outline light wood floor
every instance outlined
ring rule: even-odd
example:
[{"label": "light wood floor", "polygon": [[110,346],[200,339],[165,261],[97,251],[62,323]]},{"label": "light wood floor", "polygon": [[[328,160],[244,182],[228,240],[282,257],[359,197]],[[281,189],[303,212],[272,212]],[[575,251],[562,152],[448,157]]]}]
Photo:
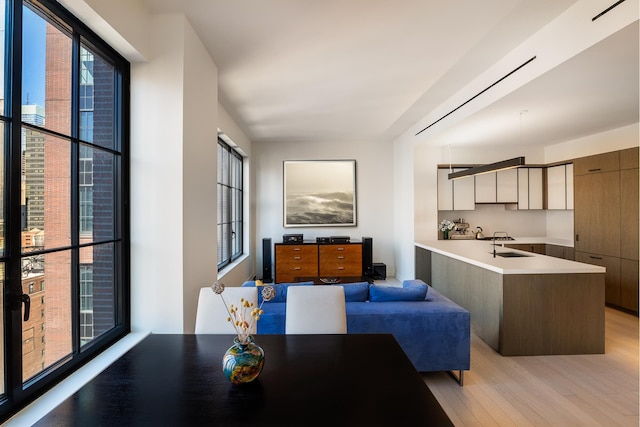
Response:
[{"label": "light wood floor", "polygon": [[423,373],[424,380],[456,426],[639,426],[639,322],[637,317],[613,309],[605,308],[606,342],[605,354],[597,355],[503,357],[472,333],[471,354],[471,370],[464,373],[464,386],[460,387],[447,373]]}]

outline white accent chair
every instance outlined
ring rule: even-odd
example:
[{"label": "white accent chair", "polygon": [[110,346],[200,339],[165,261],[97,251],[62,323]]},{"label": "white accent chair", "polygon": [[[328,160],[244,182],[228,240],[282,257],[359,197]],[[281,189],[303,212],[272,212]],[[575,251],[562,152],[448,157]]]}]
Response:
[{"label": "white accent chair", "polygon": [[[227,319],[229,315],[220,295],[214,293],[211,287],[204,287],[200,289],[196,317],[195,334],[236,334],[234,327]],[[241,297],[253,303],[257,307],[258,299],[258,288],[254,287],[226,287],[223,293],[227,306],[231,304],[239,307]],[[256,334],[256,323],[254,323],[249,333]]]},{"label": "white accent chair", "polygon": [[286,334],[347,334],[346,310],[344,290],[343,286],[318,285],[316,286],[289,286],[287,290],[287,296],[285,330]]}]

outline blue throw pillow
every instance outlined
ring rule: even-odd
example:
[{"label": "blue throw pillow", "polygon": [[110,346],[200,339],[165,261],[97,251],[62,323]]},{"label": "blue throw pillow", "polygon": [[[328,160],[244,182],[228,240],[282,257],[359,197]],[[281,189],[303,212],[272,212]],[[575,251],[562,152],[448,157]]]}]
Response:
[{"label": "blue throw pillow", "polygon": [[370,285],[369,290],[369,301],[374,302],[403,301],[421,301],[425,300],[427,292],[427,285],[424,283],[402,287],[374,285]]},{"label": "blue throw pillow", "polygon": [[341,286],[344,288],[345,298],[345,302],[363,302],[367,301],[369,292],[369,282],[360,282],[357,283],[338,285],[333,286]]}]

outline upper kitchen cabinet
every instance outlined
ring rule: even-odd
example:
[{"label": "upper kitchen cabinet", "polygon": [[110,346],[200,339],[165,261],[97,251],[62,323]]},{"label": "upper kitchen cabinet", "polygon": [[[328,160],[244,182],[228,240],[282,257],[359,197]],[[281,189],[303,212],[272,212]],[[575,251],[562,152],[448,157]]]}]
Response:
[{"label": "upper kitchen cabinet", "polygon": [[518,203],[518,169],[510,169],[508,170],[500,171],[496,173],[496,203]]},{"label": "upper kitchen cabinet", "polygon": [[573,179],[573,164],[564,164],[546,168],[547,176],[547,209],[557,209],[568,210],[573,209],[574,197],[573,190],[574,186]]},{"label": "upper kitchen cabinet", "polygon": [[620,168],[620,153],[616,151],[607,153],[584,157],[574,160],[574,172],[575,176],[596,173],[601,173],[614,171],[618,171]]},{"label": "upper kitchen cabinet", "polygon": [[475,203],[518,203],[518,173],[516,168],[502,171],[482,174],[475,176]]},{"label": "upper kitchen cabinet", "polygon": [[517,206],[510,209],[525,210],[538,210],[543,209],[543,168],[538,167],[536,168],[522,167],[517,169],[517,189],[518,193],[517,198],[518,201]]},{"label": "upper kitchen cabinet", "polygon": [[487,173],[475,176],[475,203],[496,203],[496,179],[497,177],[495,172],[491,173]]},{"label": "upper kitchen cabinet", "polygon": [[[474,195],[474,176],[460,178],[453,180],[448,179],[449,168],[439,168],[437,177],[438,193],[438,210],[444,211],[455,210],[475,210]],[[466,168],[454,168],[453,171],[456,172]]]}]

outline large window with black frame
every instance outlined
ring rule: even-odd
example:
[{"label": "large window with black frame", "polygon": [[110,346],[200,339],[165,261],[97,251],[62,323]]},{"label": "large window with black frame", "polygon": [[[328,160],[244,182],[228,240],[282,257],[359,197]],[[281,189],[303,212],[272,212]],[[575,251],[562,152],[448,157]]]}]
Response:
[{"label": "large window with black frame", "polygon": [[0,129],[4,142],[0,155],[0,201],[0,299],[2,339],[0,343],[0,423],[53,385],[128,332],[130,327],[128,292],[129,251],[128,230],[129,63],[54,0],[0,0],[0,31],[3,65],[0,74],[4,89],[0,94]]},{"label": "large window with black frame", "polygon": [[217,164],[217,262],[219,271],[241,256],[243,252],[243,157],[230,145],[218,137]]}]

